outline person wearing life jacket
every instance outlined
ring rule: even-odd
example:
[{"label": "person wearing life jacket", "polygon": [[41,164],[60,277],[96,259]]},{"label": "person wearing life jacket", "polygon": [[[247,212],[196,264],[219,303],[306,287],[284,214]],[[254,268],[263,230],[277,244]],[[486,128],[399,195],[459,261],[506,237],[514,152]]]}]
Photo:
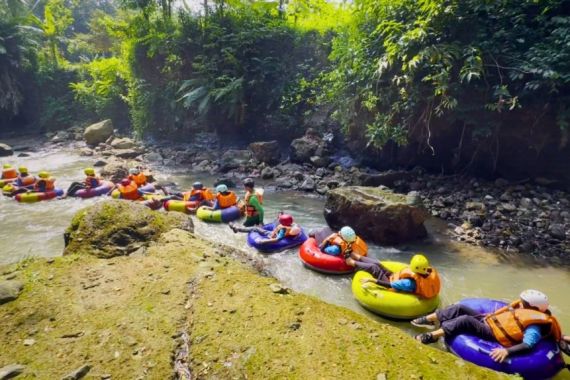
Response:
[{"label": "person wearing life jacket", "polygon": [[435,343],[440,337],[467,334],[474,335],[488,341],[498,342],[502,347],[494,349],[489,354],[493,360],[500,363],[513,354],[520,353],[532,349],[542,338],[552,338],[562,346],[564,342],[559,322],[551,313],[547,296],[538,290],[529,289],[522,292],[519,299],[506,306],[488,314],[481,314],[463,305],[457,304],[438,310],[434,313],[410,321],[414,326],[433,328],[437,322],[441,326],[433,332],[416,335],[416,339],[424,344]]},{"label": "person wearing life jacket", "polygon": [[120,198],[130,200],[137,200],[141,198],[141,194],[138,190],[138,186],[135,181],[125,178],[117,185],[117,189],[119,190],[120,194]]},{"label": "person wearing life jacket", "polygon": [[223,184],[219,184],[216,188],[216,194],[213,206],[213,210],[225,209],[237,205],[238,199],[236,194],[228,189],[227,185]]},{"label": "person wearing life jacket", "polygon": [[256,243],[261,244],[265,244],[277,242],[287,237],[293,238],[297,236],[301,233],[301,229],[294,221],[292,216],[288,214],[280,213],[278,219],[278,223],[272,231],[268,231],[261,228],[256,228],[259,233],[268,236],[264,239],[261,238],[256,240]]},{"label": "person wearing life jacket", "polygon": [[252,230],[252,227],[256,226],[263,225],[264,216],[263,201],[263,189],[257,189],[252,178],[245,178],[243,183],[246,193],[244,198],[245,204],[245,212],[246,218],[241,228],[234,223],[229,224],[230,228],[235,232],[248,232]]},{"label": "person wearing life jacket", "polygon": [[4,180],[8,179],[11,180],[15,179],[19,176],[16,170],[12,165],[8,164],[4,164],[3,167],[1,179]]},{"label": "person wearing life jacket", "polygon": [[47,192],[54,191],[55,187],[54,182],[55,184],[55,179],[51,177],[49,173],[46,171],[40,171],[38,175],[39,178],[36,182],[33,188],[34,193],[35,192]]},{"label": "person wearing life jacket", "polygon": [[132,168],[130,169],[129,170],[129,174],[128,179],[132,181],[134,181],[137,186],[137,187],[141,187],[147,184],[147,179],[144,173],[138,168]]},{"label": "person wearing life jacket", "polygon": [[367,245],[361,238],[357,236],[354,230],[348,226],[343,226],[338,233],[333,233],[323,240],[319,246],[322,252],[334,256],[343,256],[348,265],[349,260],[354,259],[360,259],[367,255]]},{"label": "person wearing life jacket", "polygon": [[68,196],[74,196],[79,190],[84,189],[90,189],[95,188],[101,185],[101,180],[96,175],[94,168],[89,167],[84,169],[84,174],[87,176],[83,182],[73,182],[69,187],[63,197],[64,199]]},{"label": "person wearing life jacket", "polygon": [[21,188],[32,188],[36,181],[35,177],[29,174],[27,167],[22,166],[18,168],[18,172],[19,172],[18,176],[14,183],[16,187]]},{"label": "person wearing life jacket", "polygon": [[421,298],[427,299],[435,297],[438,295],[441,288],[441,284],[439,276],[436,270],[430,266],[428,259],[423,254],[415,254],[411,260],[409,266],[398,272],[392,272],[386,268],[376,259],[364,257],[355,262],[355,267],[359,269],[364,270],[372,274],[375,278],[365,278],[361,280],[362,284],[373,282],[383,287],[397,291],[412,293]]}]

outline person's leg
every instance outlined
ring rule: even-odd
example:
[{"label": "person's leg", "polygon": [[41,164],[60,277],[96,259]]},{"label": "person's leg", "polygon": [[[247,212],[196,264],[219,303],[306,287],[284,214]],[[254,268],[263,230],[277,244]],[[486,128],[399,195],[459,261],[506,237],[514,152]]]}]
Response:
[{"label": "person's leg", "polygon": [[454,304],[442,309],[438,309],[434,313],[421,317],[415,319],[411,321],[411,324],[417,327],[422,327],[433,328],[437,322],[443,322],[464,315],[476,316],[480,314],[466,306],[459,304]]},{"label": "person's leg", "polygon": [[67,196],[74,196],[78,190],[84,189],[85,188],[85,184],[78,182],[73,182],[69,187],[66,193]]},{"label": "person's leg", "polygon": [[260,227],[257,227],[258,222],[258,218],[256,217],[252,217],[250,218],[246,218],[245,222],[244,220],[243,226],[239,226],[234,223],[233,222],[229,224],[230,228],[235,232],[233,233],[240,232],[247,232],[247,233],[255,230]]},{"label": "person's leg", "polygon": [[490,327],[480,318],[470,315],[462,315],[456,318],[444,321],[441,324],[441,330],[443,330],[445,336],[455,336],[461,334],[471,334],[489,341],[495,341],[494,335]]}]

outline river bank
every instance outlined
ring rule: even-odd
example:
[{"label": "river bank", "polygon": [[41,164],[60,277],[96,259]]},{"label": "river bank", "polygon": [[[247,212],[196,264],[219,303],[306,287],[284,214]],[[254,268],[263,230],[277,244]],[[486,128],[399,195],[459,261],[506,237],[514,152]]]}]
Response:
[{"label": "river bank", "polygon": [[[261,264],[233,248],[204,241],[190,232],[173,228],[146,242],[149,247],[143,252],[101,259],[86,250],[53,259],[31,259],[0,268],[2,280],[19,281],[24,289],[17,299],[0,306],[0,315],[4,332],[0,337],[0,365],[20,365],[23,372],[19,378],[80,378],[84,376],[103,379],[206,378],[361,378],[365,379],[420,378],[454,379],[460,376],[470,379],[506,378],[504,375],[476,367],[442,351],[421,345],[399,329],[370,319],[347,309],[328,304],[313,297],[299,294],[277,283],[275,279],[260,275]],[[86,248],[94,241],[85,240]],[[79,228],[91,228],[86,223]]]},{"label": "river bank", "polygon": [[[45,136],[45,144],[59,146],[71,144],[88,160],[101,169],[102,174],[115,180],[125,175],[130,165],[139,164],[151,166],[160,171],[166,169],[172,171],[187,170],[206,173],[231,186],[239,185],[240,180],[248,176],[261,179],[268,189],[278,191],[298,191],[323,197],[330,190],[340,186],[358,185],[387,187],[421,201],[434,217],[444,220],[448,227],[446,232],[452,239],[469,244],[498,249],[510,254],[522,253],[534,258],[539,263],[567,265],[570,248],[570,194],[531,181],[512,183],[500,178],[494,181],[460,176],[441,176],[428,173],[421,169],[380,172],[359,165],[355,160],[347,156],[332,156],[326,139],[313,132],[293,142],[290,154],[274,142],[252,143],[249,149],[234,149],[223,145],[214,134],[199,134],[191,143],[151,142],[141,144],[127,138],[111,138],[92,149],[84,145],[82,132],[75,129]],[[20,141],[19,145],[24,148],[26,144]],[[15,154],[28,154],[22,151]]]}]

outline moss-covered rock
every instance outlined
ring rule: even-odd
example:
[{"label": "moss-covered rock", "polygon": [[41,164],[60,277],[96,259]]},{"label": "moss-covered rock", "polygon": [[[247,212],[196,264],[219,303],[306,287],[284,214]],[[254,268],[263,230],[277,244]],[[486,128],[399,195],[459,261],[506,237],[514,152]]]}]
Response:
[{"label": "moss-covered rock", "polygon": [[408,204],[406,196],[379,188],[355,186],[338,188],[328,192],[325,207],[325,219],[332,228],[338,229],[346,225],[353,227],[358,234],[367,240],[381,244],[397,244],[420,238],[425,237],[427,232],[423,224],[429,215],[425,209]]},{"label": "moss-covered rock", "polygon": [[88,254],[103,258],[126,255],[130,254],[146,246],[163,233],[175,228],[182,229],[188,231],[193,231],[192,220],[185,215],[178,213],[164,213],[153,211],[139,203],[119,200],[111,200],[96,204],[80,211],[76,214],[66,232],[66,247],[63,255],[75,253]]}]

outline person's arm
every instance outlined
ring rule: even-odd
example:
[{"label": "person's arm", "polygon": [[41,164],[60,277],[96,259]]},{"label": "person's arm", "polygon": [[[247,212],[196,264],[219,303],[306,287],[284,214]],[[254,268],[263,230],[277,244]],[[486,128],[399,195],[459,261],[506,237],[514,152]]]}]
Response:
[{"label": "person's arm", "polygon": [[540,326],[536,325],[531,325],[526,328],[524,333],[523,340],[521,343],[508,348],[497,348],[491,351],[490,355],[493,360],[497,362],[501,363],[509,356],[527,351],[531,349],[541,340],[542,336]]},{"label": "person's arm", "polygon": [[260,244],[265,244],[277,242],[285,237],[286,231],[284,228],[281,228],[278,232],[276,236],[274,238],[264,239],[262,238],[258,239],[257,243]]},{"label": "person's arm", "polygon": [[408,279],[403,279],[395,281],[391,283],[391,287],[396,290],[403,292],[413,293],[416,289],[416,284],[414,280],[412,279],[406,278]]}]

